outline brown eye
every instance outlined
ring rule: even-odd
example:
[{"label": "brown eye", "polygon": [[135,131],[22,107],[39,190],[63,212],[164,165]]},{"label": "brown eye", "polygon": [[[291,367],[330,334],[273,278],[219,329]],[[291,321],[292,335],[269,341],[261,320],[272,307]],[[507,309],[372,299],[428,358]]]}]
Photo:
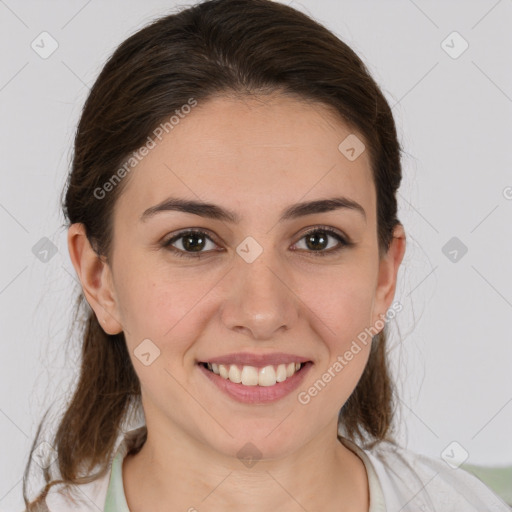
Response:
[{"label": "brown eye", "polygon": [[186,251],[191,251],[196,252],[201,251],[204,247],[206,242],[206,238],[202,234],[192,233],[190,234],[181,236],[180,238],[182,241],[182,245]]},{"label": "brown eye", "polygon": [[[305,240],[305,251],[311,253],[315,256],[321,256],[332,255],[336,253],[344,247],[354,245],[342,236],[332,229],[318,227],[308,231],[299,241]],[[330,244],[330,239],[337,240],[338,244]]]},{"label": "brown eye", "polygon": [[213,249],[217,246],[213,241],[204,231],[194,230],[187,230],[189,231],[182,232],[163,243],[163,247],[170,250],[179,256],[189,257],[199,257],[204,254],[212,251],[208,250],[204,250],[209,242],[215,247],[210,248]]},{"label": "brown eye", "polygon": [[315,251],[320,250],[327,248],[329,236],[324,232],[320,231],[316,231],[316,232],[309,234],[305,236],[306,246],[310,249]]}]

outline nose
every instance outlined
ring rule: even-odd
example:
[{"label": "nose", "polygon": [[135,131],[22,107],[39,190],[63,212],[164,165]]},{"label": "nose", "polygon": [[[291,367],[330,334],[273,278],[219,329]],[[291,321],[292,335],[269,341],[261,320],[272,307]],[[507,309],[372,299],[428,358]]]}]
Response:
[{"label": "nose", "polygon": [[294,294],[292,281],[284,266],[279,265],[277,258],[273,257],[270,250],[266,250],[255,261],[249,263],[237,256],[234,267],[230,273],[231,284],[228,288],[221,315],[223,323],[227,328],[249,336],[257,340],[271,340],[284,331],[291,329],[296,322],[298,317],[299,298]]}]

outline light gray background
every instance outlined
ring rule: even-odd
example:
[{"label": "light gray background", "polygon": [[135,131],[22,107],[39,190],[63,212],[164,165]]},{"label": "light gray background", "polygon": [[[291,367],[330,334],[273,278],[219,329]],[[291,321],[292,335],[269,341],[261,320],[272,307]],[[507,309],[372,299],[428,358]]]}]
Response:
[{"label": "light gray background", "polygon": [[[404,149],[404,182],[400,190],[400,215],[409,239],[396,297],[405,307],[391,327],[392,356],[401,394],[401,443],[418,452],[437,457],[455,440],[469,455],[467,462],[479,464],[512,464],[512,381],[512,312],[511,231],[512,209],[511,139],[512,129],[512,0],[432,1],[420,0],[366,1],[302,0],[291,5],[312,15],[346,41],[367,64],[393,108]],[[2,49],[0,79],[0,138],[2,146],[0,201],[0,313],[2,344],[0,380],[0,510],[21,510],[21,479],[28,451],[43,410],[66,391],[76,373],[76,353],[65,353],[64,347],[76,283],[62,227],[59,198],[71,156],[73,133],[88,90],[111,51],[136,29],[178,5],[171,1],[41,1],[0,0],[0,45]],[[30,46],[46,30],[60,45],[51,56],[43,60]],[[458,58],[450,57],[440,44],[455,30],[470,44]],[[59,251],[45,264],[31,250],[42,237],[49,237]],[[454,263],[441,250],[453,236],[469,248],[466,254]],[[456,53],[462,46],[452,35],[446,42]]]}]

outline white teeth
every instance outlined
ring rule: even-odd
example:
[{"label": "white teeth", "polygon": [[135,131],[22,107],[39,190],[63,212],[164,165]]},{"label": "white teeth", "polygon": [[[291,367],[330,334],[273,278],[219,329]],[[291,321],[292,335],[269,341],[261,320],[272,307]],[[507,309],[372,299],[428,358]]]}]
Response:
[{"label": "white teeth", "polygon": [[241,374],[241,381],[243,385],[250,386],[255,386],[259,384],[258,374],[258,370],[256,368],[249,366],[243,366]]},{"label": "white teeth", "polygon": [[230,365],[228,375],[229,380],[235,383],[240,383],[242,379],[241,378],[241,372],[236,365]]},{"label": "white teeth", "polygon": [[213,372],[218,375],[235,383],[240,383],[247,386],[272,386],[279,382],[283,382],[301,368],[304,364],[298,363],[279,364],[275,367],[271,365],[266,366],[262,368],[258,368],[247,365],[242,366],[242,370],[236,365],[227,365],[212,363],[207,363],[206,366]]},{"label": "white teeth", "polygon": [[279,382],[286,380],[287,376],[286,364],[281,364],[279,366],[278,364],[276,375],[276,381]]},{"label": "white teeth", "polygon": [[276,384],[276,372],[273,366],[267,366],[260,369],[258,375],[258,386],[271,386]]}]

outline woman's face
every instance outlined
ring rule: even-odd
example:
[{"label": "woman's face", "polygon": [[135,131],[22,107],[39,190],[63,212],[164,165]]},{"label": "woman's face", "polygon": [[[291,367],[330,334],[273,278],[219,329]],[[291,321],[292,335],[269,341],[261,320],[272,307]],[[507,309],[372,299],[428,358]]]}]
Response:
[{"label": "woman's face", "polygon": [[[379,260],[377,240],[376,199],[368,152],[353,142],[356,134],[321,105],[277,95],[243,100],[218,97],[195,107],[135,166],[115,207],[111,267],[103,268],[102,293],[90,302],[108,333],[124,331],[130,356],[141,383],[143,405],[148,427],[189,437],[219,452],[235,456],[249,441],[267,458],[294,451],[336,425],[339,410],[356,386],[367,361],[371,344],[359,341],[366,328],[382,329],[382,319],[393,299],[396,274],[404,246],[393,245],[386,259]],[[234,361],[247,383],[256,378],[265,385],[235,384],[205,369],[199,362],[224,361],[227,373]],[[272,385],[274,376],[268,365],[283,378],[291,361],[310,361],[292,377]],[[170,199],[210,204],[187,212],[166,205]],[[313,203],[330,199],[338,202],[316,208]],[[341,197],[352,207],[339,206]],[[236,369],[228,375],[237,381]],[[201,233],[186,235],[191,228]],[[275,359],[257,359],[278,354]],[[220,212],[231,212],[236,220]],[[254,368],[243,369],[243,361]],[[228,359],[235,353],[242,359]]]}]

